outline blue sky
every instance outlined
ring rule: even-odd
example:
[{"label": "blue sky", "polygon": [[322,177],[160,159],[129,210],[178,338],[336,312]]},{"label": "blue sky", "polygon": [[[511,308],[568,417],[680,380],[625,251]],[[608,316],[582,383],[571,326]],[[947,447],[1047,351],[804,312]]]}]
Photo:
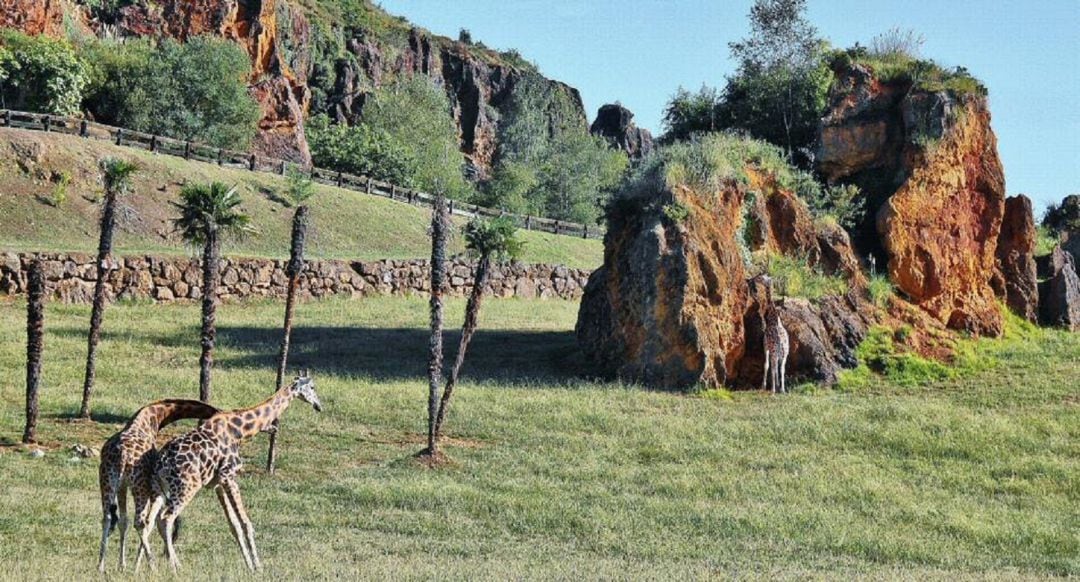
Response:
[{"label": "blue sky", "polygon": [[[995,132],[1006,172],[1008,193],[1028,193],[1039,208],[1070,193],[1080,193],[1080,0],[907,0],[903,2],[856,0],[809,0],[809,17],[822,35],[841,47],[860,41],[866,45],[874,36],[892,27],[918,30],[925,38],[922,54],[943,64],[966,66],[989,87]],[[658,134],[664,104],[677,87],[722,86],[724,77],[734,69],[726,43],[746,36],[750,0],[455,0],[382,0],[382,7],[434,32],[455,37],[460,28],[470,28],[473,38],[497,49],[517,48],[526,58],[537,63],[543,73],[580,89],[590,121],[601,104],[618,100],[634,112],[637,123]]]}]

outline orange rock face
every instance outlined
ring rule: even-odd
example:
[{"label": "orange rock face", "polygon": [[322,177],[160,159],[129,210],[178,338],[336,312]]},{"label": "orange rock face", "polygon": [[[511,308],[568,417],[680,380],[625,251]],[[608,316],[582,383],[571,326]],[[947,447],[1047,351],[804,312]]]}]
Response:
[{"label": "orange rock face", "polygon": [[962,105],[965,112],[928,155],[916,160],[910,177],[888,201],[878,215],[879,230],[889,255],[889,272],[893,281],[913,302],[950,327],[978,334],[997,336],[1002,332],[1003,322],[990,281],[995,269],[997,241],[1004,212],[1005,191],[1003,170],[996,152],[996,139],[989,126],[990,116],[984,100],[972,98]]},{"label": "orange rock face", "polygon": [[880,83],[869,68],[859,65],[837,72],[838,78],[831,91],[829,111],[824,118],[816,155],[817,170],[831,182],[858,184],[867,198],[868,218],[854,234],[861,253],[876,255],[880,263],[887,259],[890,277],[899,290],[921,309],[948,327],[985,335],[1000,335],[1003,323],[991,283],[995,270],[997,241],[1004,211],[1004,176],[985,98],[977,96],[958,98],[944,92],[931,92],[911,87],[910,82]]},{"label": "orange rock face", "polygon": [[0,28],[13,28],[29,34],[38,34],[59,35],[63,30],[63,6],[61,0],[4,0],[0,9]]}]

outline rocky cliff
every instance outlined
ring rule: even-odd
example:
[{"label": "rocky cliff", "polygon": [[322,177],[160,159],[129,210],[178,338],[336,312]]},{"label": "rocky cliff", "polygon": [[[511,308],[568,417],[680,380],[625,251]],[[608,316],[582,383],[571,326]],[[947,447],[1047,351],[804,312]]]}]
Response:
[{"label": "rocky cliff", "polygon": [[836,71],[836,80],[831,90],[829,110],[823,120],[816,156],[817,169],[829,182],[854,183],[861,187],[868,201],[868,216],[854,238],[860,252],[874,254],[887,261],[892,282],[914,303],[948,327],[991,336],[1001,334],[1003,322],[990,281],[995,272],[997,244],[1005,208],[1004,174],[996,149],[996,139],[990,127],[990,114],[985,97],[977,94],[958,95],[944,90],[932,91],[913,84],[910,80],[883,82],[865,65],[855,65]]},{"label": "rocky cliff", "polygon": [[136,0],[100,7],[97,3],[54,0],[12,0],[0,4],[0,26],[12,26],[30,33],[63,34],[64,19],[102,36],[170,37],[182,40],[205,33],[230,39],[243,46],[252,58],[251,93],[262,106],[263,115],[253,147],[263,155],[311,163],[302,123],[308,114],[326,113],[339,121],[353,123],[362,117],[365,98],[373,89],[403,75],[426,75],[446,90],[458,128],[462,152],[476,177],[485,177],[497,152],[500,119],[507,109],[512,91],[524,74],[533,75],[551,91],[563,93],[575,109],[575,122],[586,132],[587,122],[579,93],[570,86],[541,76],[515,52],[500,52],[438,36],[391,16],[367,0],[344,7],[327,0]]},{"label": "rocky cliff", "polygon": [[620,104],[604,104],[598,111],[597,115],[590,127],[590,133],[604,138],[614,147],[623,150],[632,161],[640,160],[649,154],[653,148],[653,138],[651,133],[648,129],[637,127],[633,120],[633,113],[628,109]]},{"label": "rocky cliff", "polygon": [[664,167],[614,202],[608,214],[604,264],[590,278],[583,297],[576,330],[584,354],[598,374],[667,389],[723,386],[754,386],[760,382],[763,356],[761,317],[764,293],[750,284],[749,253],[780,254],[806,258],[812,266],[849,279],[850,293],[814,302],[791,298],[779,305],[781,318],[790,334],[792,347],[787,371],[794,378],[833,382],[840,368],[855,365],[854,350],[877,315],[862,299],[862,276],[845,232],[816,228],[804,203],[747,160],[746,180],[694,186],[666,184]]}]

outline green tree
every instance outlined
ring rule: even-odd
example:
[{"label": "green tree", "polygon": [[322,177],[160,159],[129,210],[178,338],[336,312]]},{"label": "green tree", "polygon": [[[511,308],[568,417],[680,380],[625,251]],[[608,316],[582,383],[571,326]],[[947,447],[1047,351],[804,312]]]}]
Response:
[{"label": "green tree", "polygon": [[436,434],[436,420],[439,409],[439,389],[442,381],[443,359],[443,305],[442,296],[444,292],[447,278],[446,264],[448,239],[453,225],[451,221],[446,198],[441,192],[437,191],[433,206],[431,227],[432,249],[430,264],[430,324],[428,374],[428,406],[427,447],[423,453],[435,461],[439,455]]},{"label": "green tree", "polygon": [[105,41],[90,41],[85,48],[88,61],[93,63],[86,107],[96,119],[140,131],[207,143],[214,146],[238,149],[246,148],[255,132],[261,113],[259,106],[248,92],[247,83],[251,75],[249,55],[233,42],[210,36],[197,36],[183,43],[166,38],[155,45],[147,41],[116,43]]},{"label": "green tree", "polygon": [[231,187],[219,182],[187,185],[181,191],[181,203],[173,203],[181,212],[180,217],[174,219],[174,224],[184,240],[193,245],[202,245],[203,278],[202,285],[202,315],[200,373],[200,400],[209,403],[211,395],[211,370],[216,333],[216,302],[220,263],[220,249],[223,239],[241,236],[250,230],[250,219],[240,209],[241,200],[235,186]]},{"label": "green tree", "polygon": [[331,122],[328,116],[321,114],[309,119],[305,126],[305,130],[314,163],[318,166],[371,177],[401,185],[411,183],[410,170],[412,163],[407,151],[397,143],[389,133],[375,129],[363,124],[351,126]]},{"label": "green tree", "polygon": [[105,289],[108,272],[108,263],[112,250],[116,218],[116,208],[119,197],[128,193],[131,189],[131,180],[138,167],[134,162],[116,158],[105,158],[100,164],[105,191],[99,229],[99,244],[96,265],[97,276],[95,284],[88,341],[88,349],[81,406],[79,416],[83,418],[90,418],[90,401],[95,381],[97,347],[99,342],[105,304]]},{"label": "green tree", "polygon": [[[292,171],[287,178],[286,196],[296,207],[292,222],[290,253],[290,260],[286,268],[288,280],[282,340],[280,346],[275,388],[275,393],[281,389],[285,378],[293,324],[296,296],[299,285],[299,281],[304,269],[304,249],[308,224],[308,207],[304,203],[315,194],[314,186],[311,180],[298,171]],[[279,421],[275,420],[270,436],[267,460],[267,471],[272,474],[275,469],[276,447],[279,430]]]},{"label": "green tree", "polygon": [[784,147],[790,157],[813,141],[832,75],[822,61],[826,43],[817,36],[817,31],[805,18],[806,0],[757,0],[750,12],[751,33],[748,38],[729,44],[732,56],[739,64],[737,73],[728,79],[718,115],[722,129],[742,129],[754,136]]},{"label": "green tree", "polygon": [[670,99],[665,107],[663,120],[665,131],[661,141],[667,143],[687,139],[692,135],[696,133],[717,131],[719,128],[718,113],[721,103],[720,96],[715,88],[703,85],[695,94],[681,87],[677,91]]},{"label": "green tree", "polygon": [[466,311],[459,344],[453,367],[442,393],[434,426],[434,436],[432,442],[436,444],[442,434],[442,430],[454,389],[460,376],[468,346],[479,324],[479,315],[484,291],[489,281],[490,271],[494,261],[510,258],[515,258],[520,255],[523,244],[516,236],[516,227],[511,219],[505,217],[488,220],[473,219],[463,229],[467,249],[476,259],[473,275],[473,284],[466,306]]},{"label": "green tree", "polygon": [[78,113],[88,79],[86,70],[70,43],[64,40],[51,38],[44,35],[28,35],[15,30],[2,30],[0,34],[0,77],[0,105],[6,108],[28,110],[59,115],[73,115]]}]

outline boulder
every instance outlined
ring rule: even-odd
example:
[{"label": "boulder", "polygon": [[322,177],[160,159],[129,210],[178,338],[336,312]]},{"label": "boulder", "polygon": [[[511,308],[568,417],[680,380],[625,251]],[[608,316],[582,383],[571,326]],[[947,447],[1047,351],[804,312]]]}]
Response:
[{"label": "boulder", "polygon": [[1080,330],[1080,278],[1077,274],[1076,264],[1072,256],[1059,246],[1055,247],[1049,258],[1049,272],[1046,280],[1039,285],[1040,322],[1045,325],[1060,327],[1073,331]]},{"label": "boulder", "polygon": [[648,155],[653,150],[653,139],[650,130],[637,127],[632,120],[633,112],[618,103],[601,106],[594,121],[590,127],[590,133],[603,138],[609,142],[612,146],[625,152],[631,160],[638,160]]},{"label": "boulder", "polygon": [[837,79],[830,90],[828,111],[824,116],[815,154],[816,170],[830,182],[857,184],[867,198],[867,218],[854,230],[854,243],[861,254],[872,254],[880,263],[887,259],[891,280],[912,302],[950,328],[994,337],[1002,332],[1003,321],[990,282],[997,264],[996,250],[1004,211],[1004,176],[990,124],[990,113],[985,97],[974,95],[958,98],[946,93],[923,90],[904,80],[883,82],[866,66],[856,65],[836,70]]},{"label": "boulder", "polygon": [[1038,321],[1038,282],[1035,258],[1036,232],[1031,201],[1026,196],[1018,195],[1006,199],[1004,215],[996,252],[996,270],[991,282],[996,295],[1004,300],[1010,309],[1019,316],[1033,322]]}]

